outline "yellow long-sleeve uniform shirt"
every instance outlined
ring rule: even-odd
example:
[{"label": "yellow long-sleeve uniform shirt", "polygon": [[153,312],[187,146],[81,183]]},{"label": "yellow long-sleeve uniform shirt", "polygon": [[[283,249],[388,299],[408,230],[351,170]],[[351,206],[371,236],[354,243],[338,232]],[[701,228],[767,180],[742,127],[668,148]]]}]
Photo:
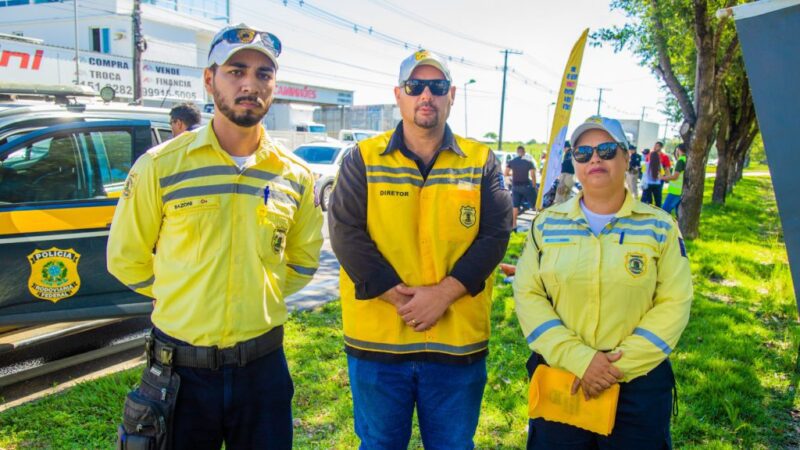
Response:
[{"label": "yellow long-sleeve uniform shirt", "polygon": [[152,320],[154,325],[169,335],[194,345],[227,347],[263,334],[285,322],[288,313],[283,299],[306,285],[317,269],[322,241],[322,214],[314,204],[313,176],[305,164],[295,156],[273,145],[263,129],[253,165],[240,169],[221,147],[210,125],[182,135],[150,150],[138,159],[131,170],[113,220],[107,250],[108,271],[133,290],[156,299]]},{"label": "yellow long-sleeve uniform shirt", "polygon": [[689,263],[677,224],[666,212],[635,200],[628,191],[626,200],[614,219],[596,237],[592,232],[580,207],[581,195],[542,212],[536,219],[518,263],[514,284],[514,292],[517,314],[530,348],[543,356],[549,365],[567,370],[581,378],[597,351],[623,351],[622,358],[613,364],[624,373],[624,382],[646,374],[668,357],[688,322],[693,293]]}]

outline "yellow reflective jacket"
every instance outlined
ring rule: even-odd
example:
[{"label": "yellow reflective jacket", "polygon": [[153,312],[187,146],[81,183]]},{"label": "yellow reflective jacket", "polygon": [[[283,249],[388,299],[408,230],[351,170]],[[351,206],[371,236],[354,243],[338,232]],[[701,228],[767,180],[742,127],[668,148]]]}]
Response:
[{"label": "yellow reflective jacket", "polygon": [[581,194],[562,204],[545,210],[536,219],[518,263],[514,284],[514,293],[517,315],[530,348],[543,356],[549,365],[569,371],[581,378],[596,351],[623,351],[622,359],[613,364],[623,372],[625,382],[644,375],[668,357],[688,322],[693,294],[690,268],[681,234],[674,220],[664,211],[636,200],[626,190],[626,199],[621,209],[597,237],[593,234],[580,207]]},{"label": "yellow reflective jacket", "polygon": [[220,146],[211,125],[184,134],[150,150],[137,160],[130,172],[113,220],[107,250],[108,270],[134,291],[156,298],[152,322],[165,333],[194,345],[227,347],[260,335],[285,322],[288,314],[283,299],[308,284],[317,268],[322,238],[321,232],[322,216],[313,199],[313,177],[306,165],[293,155],[274,146],[262,128],[260,145],[255,154],[255,163],[241,171]]},{"label": "yellow reflective jacket", "polygon": [[[367,231],[381,253],[396,271],[402,281],[409,286],[435,285],[446,277],[477,236],[481,207],[481,178],[490,151],[486,146],[455,136],[456,142],[463,155],[453,151],[441,151],[425,181],[415,163],[395,149],[386,149],[393,131],[358,143],[365,164],[367,187]],[[484,290],[474,297],[467,295],[453,303],[435,326],[426,332],[417,332],[403,322],[393,305],[376,299],[356,300],[354,285],[345,270],[340,270],[340,284],[345,342],[353,350],[390,354],[430,353],[460,357],[486,352],[490,330],[489,315],[493,280],[487,280]]]}]

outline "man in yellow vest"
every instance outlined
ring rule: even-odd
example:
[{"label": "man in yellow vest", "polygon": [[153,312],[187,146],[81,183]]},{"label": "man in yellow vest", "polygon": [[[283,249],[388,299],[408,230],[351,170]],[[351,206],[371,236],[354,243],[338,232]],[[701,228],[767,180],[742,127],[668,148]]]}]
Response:
[{"label": "man in yellow vest", "polygon": [[355,429],[364,449],[406,449],[409,442],[413,412],[416,406],[423,446],[430,449],[472,449],[486,377],[485,361],[490,331],[491,275],[505,253],[511,229],[511,194],[505,189],[500,166],[487,146],[454,135],[446,123],[455,94],[446,60],[422,49],[401,63],[398,87],[393,90],[403,119],[396,129],[360,142],[343,161],[332,196],[329,217],[331,244],[342,266],[340,283],[345,343],[354,408]]},{"label": "man in yellow vest", "polygon": [[186,132],[142,155],[132,167],[112,224],[107,250],[109,271],[130,288],[156,300],[151,318],[155,328],[147,344],[148,363],[140,387],[127,398],[119,448],[219,449],[224,442],[227,449],[290,449],[292,445],[291,401],[294,390],[282,347],[283,325],[287,319],[285,298],[308,284],[317,268],[321,243],[322,214],[314,204],[313,174],[299,158],[273,144],[261,123],[273,100],[281,43],[274,35],[242,25],[224,27],[212,40],[204,76],[205,88],[214,100],[216,110],[212,121],[205,127]]}]

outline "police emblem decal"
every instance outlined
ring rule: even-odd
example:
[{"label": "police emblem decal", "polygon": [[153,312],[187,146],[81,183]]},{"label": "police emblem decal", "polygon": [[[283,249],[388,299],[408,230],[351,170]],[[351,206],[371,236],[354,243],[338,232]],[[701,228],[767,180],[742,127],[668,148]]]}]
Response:
[{"label": "police emblem decal", "polygon": [[460,222],[464,227],[469,228],[475,224],[476,220],[476,211],[475,207],[465,205],[460,207],[460,216],[459,218]]},{"label": "police emblem decal", "polygon": [[81,282],[78,271],[78,265],[81,255],[71,249],[61,249],[54,247],[46,250],[35,249],[28,257],[31,268],[31,273],[28,282],[28,287],[31,294],[37,298],[54,302],[73,296],[80,288]]},{"label": "police emblem decal", "polygon": [[626,256],[626,268],[629,273],[634,277],[640,276],[646,272],[646,255],[639,253],[628,253]]},{"label": "police emblem decal", "polygon": [[274,231],[271,244],[272,244],[272,249],[275,254],[279,254],[283,250],[285,243],[286,234],[286,230],[281,228],[276,228]]},{"label": "police emblem decal", "polygon": [[136,173],[130,172],[125,182],[121,196],[125,199],[127,199],[133,196],[133,191],[136,181],[137,177]]}]

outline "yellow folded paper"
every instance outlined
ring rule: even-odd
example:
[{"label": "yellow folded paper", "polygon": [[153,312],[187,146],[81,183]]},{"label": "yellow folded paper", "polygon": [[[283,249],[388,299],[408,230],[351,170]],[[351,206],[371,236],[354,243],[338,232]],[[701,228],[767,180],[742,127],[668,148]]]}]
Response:
[{"label": "yellow folded paper", "polygon": [[571,389],[575,376],[567,371],[540,364],[536,369],[532,378],[529,390],[529,418],[541,418],[574,426],[606,436],[610,434],[614,426],[620,386],[615,384],[605,391],[596,399],[585,400],[582,388],[575,395],[571,395]]}]

